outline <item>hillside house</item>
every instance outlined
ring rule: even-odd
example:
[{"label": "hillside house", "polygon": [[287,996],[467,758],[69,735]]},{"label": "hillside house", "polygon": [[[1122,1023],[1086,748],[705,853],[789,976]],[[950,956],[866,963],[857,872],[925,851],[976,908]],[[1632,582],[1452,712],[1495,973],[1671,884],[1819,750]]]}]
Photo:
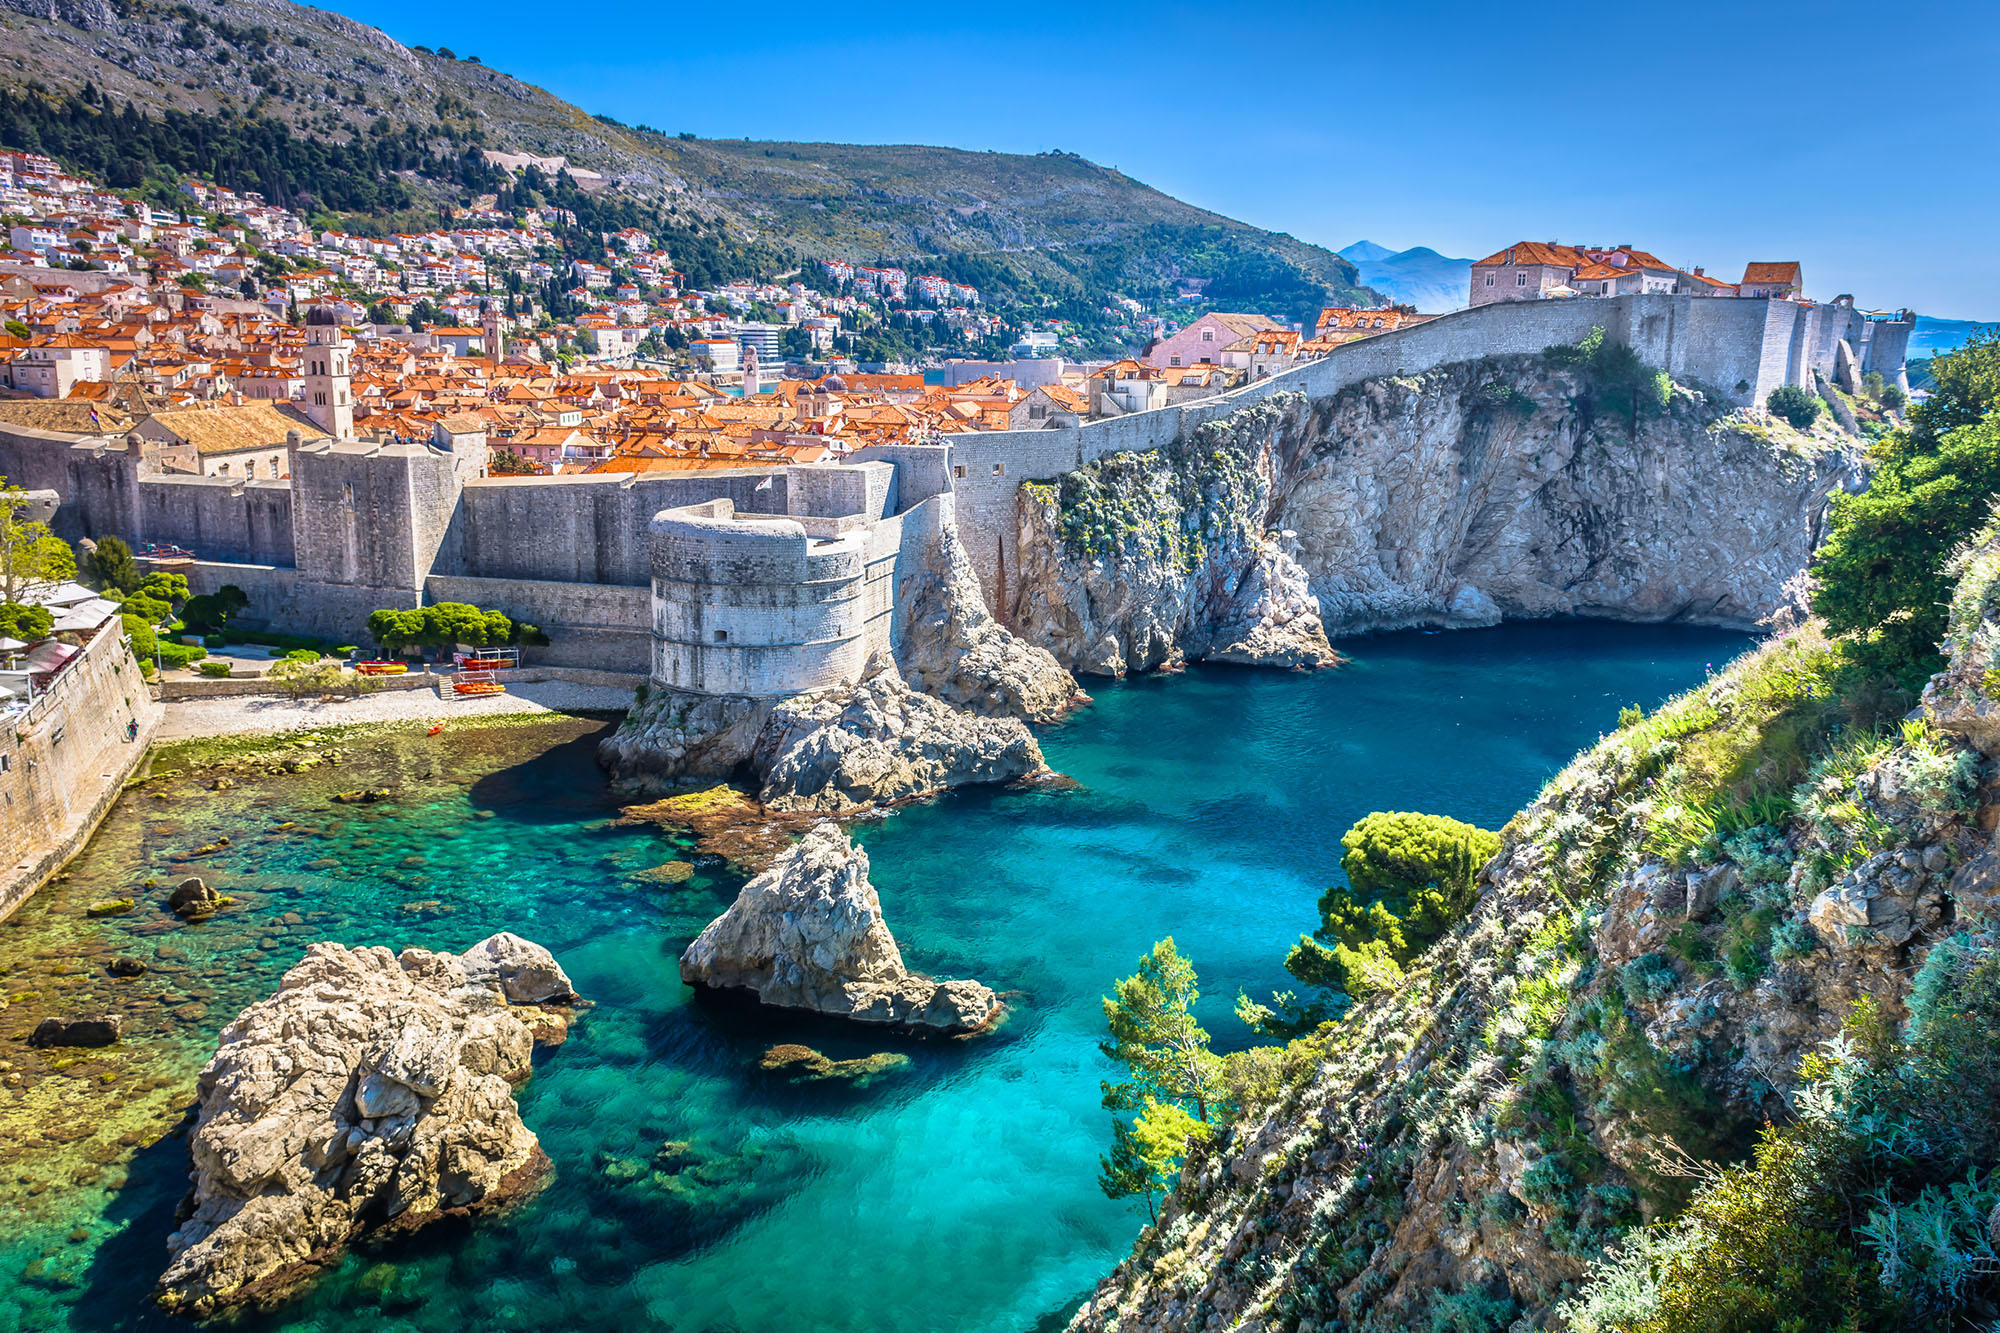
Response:
[{"label": "hillside house", "polygon": [[1764,261],[1747,263],[1743,277],[1738,285],[1738,293],[1745,297],[1764,297],[1778,299],[1797,299],[1803,296],[1802,267],[1799,261]]},{"label": "hillside house", "polygon": [[1262,315],[1244,313],[1210,312],[1201,316],[1153,346],[1145,355],[1146,365],[1156,369],[1210,364],[1224,365],[1224,350],[1256,333],[1285,328],[1279,322]]}]

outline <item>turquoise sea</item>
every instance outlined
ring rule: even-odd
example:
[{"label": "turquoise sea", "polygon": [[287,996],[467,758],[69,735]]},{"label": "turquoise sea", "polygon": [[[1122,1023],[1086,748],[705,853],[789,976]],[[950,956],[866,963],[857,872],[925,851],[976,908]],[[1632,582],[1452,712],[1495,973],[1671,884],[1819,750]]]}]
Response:
[{"label": "turquoise sea", "polygon": [[[169,1328],[146,1301],[186,1179],[182,1118],[200,1065],[226,1019],[267,992],[309,939],[459,948],[504,927],[549,945],[594,1006],[519,1092],[524,1115],[556,1165],[552,1185],[516,1212],[358,1253],[281,1311],[243,1319],[249,1329],[394,1330],[997,1331],[1053,1326],[1132,1243],[1140,1214],[1096,1189],[1096,1163],[1108,1140],[1098,999],[1159,936],[1173,935],[1203,978],[1202,1014],[1224,1050],[1248,1041],[1231,1011],[1240,988],[1261,996],[1284,983],[1281,960],[1337,868],[1340,834],[1370,809],[1426,809],[1497,828],[1628,703],[1657,704],[1748,646],[1747,637],[1714,631],[1565,622],[1353,641],[1346,668],[1310,675],[1215,668],[1096,687],[1094,705],[1043,736],[1049,762],[1081,784],[1074,791],[961,793],[860,825],[888,922],[912,967],[1014,991],[1012,1018],[996,1033],[962,1042],[904,1040],[693,997],[677,980],[677,953],[741,883],[709,857],[686,884],[656,888],[635,873],[691,853],[654,826],[619,826],[591,754],[601,723],[395,736],[355,747],[338,772],[255,778],[220,792],[191,776],[128,794],[66,881],[42,894],[0,932],[0,1046],[20,1084],[0,1090],[0,1330]],[[126,1011],[128,1040],[59,1070],[19,1039],[39,1012]],[[868,1081],[795,1082],[756,1063],[777,1042],[809,1044],[837,1060],[900,1051],[911,1063]],[[195,929],[174,924],[142,882],[194,872],[240,898],[240,906]],[[397,800],[367,807],[328,803],[363,780],[395,786]],[[131,915],[89,920],[84,905],[130,892],[141,900]],[[114,983],[101,965],[116,953],[148,961],[146,977]]]}]

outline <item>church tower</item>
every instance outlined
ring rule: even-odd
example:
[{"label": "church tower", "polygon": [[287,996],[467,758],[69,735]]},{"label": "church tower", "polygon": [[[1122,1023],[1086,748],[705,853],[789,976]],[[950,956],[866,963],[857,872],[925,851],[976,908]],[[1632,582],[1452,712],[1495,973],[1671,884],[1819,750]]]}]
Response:
[{"label": "church tower", "polygon": [[504,335],[502,331],[500,304],[490,296],[482,304],[482,332],[486,356],[497,366],[504,357]]},{"label": "church tower", "polygon": [[305,350],[306,374],[306,412],[313,422],[338,440],[352,439],[354,435],[353,397],[351,380],[354,345],[345,335],[333,312],[324,306],[315,306],[306,316],[307,344]]}]

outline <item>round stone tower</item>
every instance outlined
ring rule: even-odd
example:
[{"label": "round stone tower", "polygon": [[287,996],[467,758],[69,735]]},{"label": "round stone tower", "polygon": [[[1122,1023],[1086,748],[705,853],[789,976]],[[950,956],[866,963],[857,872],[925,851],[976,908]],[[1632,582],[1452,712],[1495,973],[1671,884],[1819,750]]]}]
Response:
[{"label": "round stone tower", "polygon": [[653,582],[653,679],[659,686],[707,694],[775,698],[860,679],[869,651],[865,595],[867,538],[864,529],[813,536],[806,525],[821,528],[826,521],[737,513],[729,499],[660,512],[651,522],[649,539]]}]

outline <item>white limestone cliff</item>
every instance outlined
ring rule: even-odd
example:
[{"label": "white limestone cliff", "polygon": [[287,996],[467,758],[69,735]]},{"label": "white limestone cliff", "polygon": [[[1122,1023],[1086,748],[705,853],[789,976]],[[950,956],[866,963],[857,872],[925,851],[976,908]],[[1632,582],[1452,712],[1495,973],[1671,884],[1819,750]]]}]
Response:
[{"label": "white limestone cliff", "polygon": [[[1201,659],[1291,664],[1333,636],[1422,625],[1481,626],[1504,619],[1569,615],[1751,627],[1784,602],[1783,585],[1804,565],[1819,535],[1828,490],[1853,478],[1857,457],[1837,431],[1805,436],[1774,420],[1718,411],[1703,394],[1674,385],[1663,408],[1632,411],[1578,365],[1539,356],[1508,356],[1450,365],[1417,377],[1371,380],[1322,401],[1276,394],[1156,451],[1107,456],[1050,484],[1023,485],[1019,499],[1020,565],[1009,623],[1077,673],[1115,675]],[[1241,636],[1237,625],[1269,622],[1262,636]]]}]

